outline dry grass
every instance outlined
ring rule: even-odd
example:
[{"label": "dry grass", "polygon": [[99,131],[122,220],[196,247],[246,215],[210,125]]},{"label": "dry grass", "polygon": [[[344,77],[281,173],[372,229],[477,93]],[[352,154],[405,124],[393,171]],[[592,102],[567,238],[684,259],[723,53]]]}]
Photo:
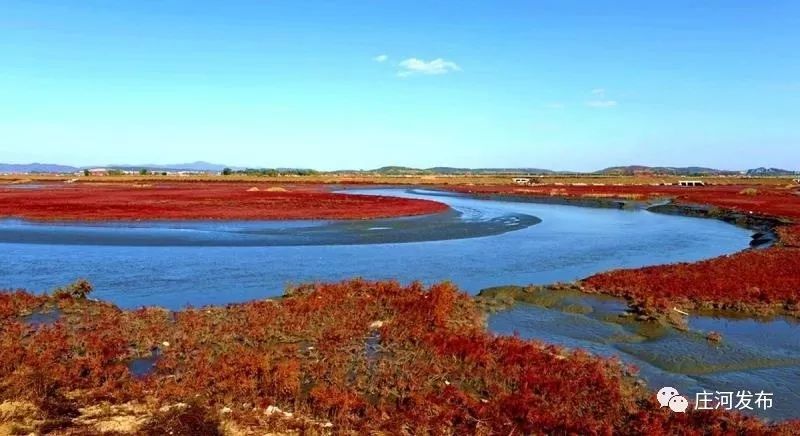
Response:
[{"label": "dry grass", "polygon": [[750,196],[754,196],[758,195],[759,191],[757,189],[753,188],[747,188],[740,191],[739,194],[744,195]]}]

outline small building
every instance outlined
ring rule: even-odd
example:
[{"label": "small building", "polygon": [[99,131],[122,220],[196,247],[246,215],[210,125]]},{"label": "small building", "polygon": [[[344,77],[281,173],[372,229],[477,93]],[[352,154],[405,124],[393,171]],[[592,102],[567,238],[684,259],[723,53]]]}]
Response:
[{"label": "small building", "polygon": [[527,185],[531,184],[531,179],[529,178],[514,178],[512,179],[513,183],[520,185]]},{"label": "small building", "polygon": [[90,176],[108,176],[109,174],[109,170],[105,168],[94,168],[86,170]]},{"label": "small building", "polygon": [[678,186],[690,187],[699,186],[705,186],[704,182],[700,180],[682,180],[678,181]]}]

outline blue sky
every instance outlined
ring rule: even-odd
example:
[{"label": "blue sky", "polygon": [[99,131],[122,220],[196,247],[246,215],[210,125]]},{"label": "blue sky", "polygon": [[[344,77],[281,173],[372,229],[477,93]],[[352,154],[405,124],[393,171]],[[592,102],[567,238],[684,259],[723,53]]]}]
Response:
[{"label": "blue sky", "polygon": [[739,169],[759,166],[800,167],[800,1],[468,1],[174,1],[34,1],[0,0],[0,162],[44,161],[79,165],[117,163],[170,163],[200,160],[257,167],[371,168],[383,165],[497,167],[539,167],[590,170],[616,164],[697,165]]}]

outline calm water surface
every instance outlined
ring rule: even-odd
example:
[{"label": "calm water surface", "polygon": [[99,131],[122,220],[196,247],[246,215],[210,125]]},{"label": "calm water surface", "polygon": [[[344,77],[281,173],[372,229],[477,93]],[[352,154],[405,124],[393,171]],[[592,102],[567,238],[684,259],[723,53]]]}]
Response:
[{"label": "calm water surface", "polygon": [[662,215],[647,212],[474,199],[461,196],[442,196],[432,192],[389,189],[381,190],[348,191],[433,199],[449,204],[455,212],[425,217],[349,222],[238,222],[71,224],[35,224],[13,220],[0,221],[0,288],[23,288],[43,292],[84,277],[95,285],[95,296],[128,308],[154,304],[174,309],[185,306],[237,302],[281,294],[287,284],[319,280],[326,281],[356,277],[431,282],[451,280],[469,292],[501,284],[539,284],[577,279],[603,270],[702,259],[747,248],[751,232],[714,220]]}]

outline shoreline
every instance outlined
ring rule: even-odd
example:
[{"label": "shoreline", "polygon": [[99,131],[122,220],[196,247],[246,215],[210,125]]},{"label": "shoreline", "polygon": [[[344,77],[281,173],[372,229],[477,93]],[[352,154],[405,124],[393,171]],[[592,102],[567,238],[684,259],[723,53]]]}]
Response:
[{"label": "shoreline", "polygon": [[[542,220],[532,215],[520,214],[509,214],[476,221],[462,220],[460,212],[450,209],[431,214],[362,220],[295,220],[299,227],[273,229],[271,225],[279,220],[223,221],[218,220],[140,221],[43,222],[22,220],[5,221],[0,217],[0,242],[5,243],[143,247],[278,247],[362,245],[442,241],[493,236],[515,231],[539,224]],[[184,229],[215,230],[211,238],[205,233],[183,233]],[[223,228],[236,227],[240,230],[218,231],[218,222]],[[56,226],[60,228],[58,232],[50,231]]]},{"label": "shoreline", "polygon": [[[573,197],[566,195],[556,195],[550,196],[484,192],[464,192],[460,186],[455,192],[472,197],[547,204],[559,204],[582,207],[629,209],[640,209],[656,213],[718,220],[754,231],[749,248],[727,255],[696,262],[684,262],[623,270],[614,269],[589,276],[571,283],[553,283],[540,287],[556,291],[564,289],[575,290],[588,294],[601,294],[625,300],[631,313],[658,323],[667,324],[680,329],[684,327],[685,321],[675,315],[675,309],[684,312],[690,310],[713,316],[733,315],[766,319],[783,316],[800,319],[800,304],[791,296],[779,301],[737,302],[695,298],[690,294],[675,298],[654,300],[657,295],[650,297],[645,290],[635,293],[625,288],[624,281],[616,290],[590,284],[592,279],[620,272],[650,271],[678,266],[699,267],[705,263],[732,258],[757,250],[772,254],[779,248],[793,251],[792,255],[800,256],[800,250],[792,250],[793,244],[785,244],[786,235],[793,235],[786,230],[795,230],[797,223],[790,219],[758,213],[746,213],[713,205],[679,203],[673,198],[656,197],[649,200],[607,197],[599,198]],[[526,284],[507,284],[497,286],[526,288]],[[508,308],[508,294],[498,304]],[[483,299],[491,298],[490,293],[484,293]],[[439,187],[447,192],[453,188]],[[737,274],[734,269],[728,274]]]},{"label": "shoreline", "polygon": [[[717,219],[755,232],[750,243],[751,248],[710,260],[740,255],[756,248],[766,253],[779,253],[774,249],[786,245],[783,241],[793,228],[793,223],[787,219],[759,213],[745,213],[712,205],[690,204],[660,195],[634,199],[621,193],[618,197],[608,195],[589,197],[570,196],[563,188],[555,195],[545,196],[524,191],[515,193],[481,192],[472,192],[470,186],[420,186],[394,185],[402,189],[422,189],[439,191],[444,195],[464,195],[474,198],[548,204],[559,204],[580,207],[645,210],[655,213],[693,217]],[[653,317],[661,316],[667,306],[691,310],[749,313],[754,316],[768,316],[774,314],[785,314],[796,317],[800,311],[792,301],[768,301],[757,303],[737,303],[732,306],[729,302],[707,299],[693,299],[691,295],[669,301],[650,301],[645,292],[632,293],[625,290],[623,282],[618,289],[604,289],[600,286],[589,286],[596,277],[620,271],[612,269],[576,281],[575,283],[589,293],[601,293],[628,299],[632,310],[639,311]],[[353,194],[346,194],[348,189],[363,189],[365,185],[349,185],[338,184],[314,186],[313,191],[318,195],[322,190],[325,194],[349,197],[357,197],[361,200],[375,201],[392,200],[434,204],[449,209],[445,204],[436,201]],[[699,265],[706,261],[660,265],[650,267],[636,268],[627,271],[637,271],[656,268],[668,268],[675,265]],[[448,212],[444,211],[414,215],[392,216],[392,218],[407,218],[431,216]],[[32,223],[54,223],[74,224],[71,220],[31,220]],[[244,183],[234,183],[226,185],[215,184],[229,190],[234,185],[237,192],[242,191]],[[208,185],[194,183],[176,186],[189,187],[191,192]],[[141,190],[137,188],[135,193],[164,192],[159,189]],[[224,218],[185,220],[188,221],[219,221]],[[173,222],[182,220],[177,217],[173,219],[159,219],[154,221]],[[362,220],[330,220],[339,223],[357,222]],[[379,184],[371,187],[385,188],[391,185]],[[335,189],[341,189],[344,193],[331,193]],[[627,187],[613,187],[625,191]],[[166,185],[171,190],[176,185]],[[261,194],[258,192],[249,192],[245,194]],[[106,186],[118,187],[118,183]],[[293,194],[293,192],[284,192],[279,194]],[[99,221],[84,221],[89,224]]]},{"label": "shoreline", "polygon": [[647,201],[608,197],[609,198],[583,198],[564,196],[545,196],[518,194],[472,193],[453,191],[447,187],[437,187],[443,192],[451,192],[470,196],[477,199],[489,199],[540,204],[552,204],[592,208],[644,210],[655,213],[700,218],[717,219],[727,223],[758,232],[767,232],[774,237],[770,242],[777,243],[781,242],[777,229],[781,227],[795,225],[791,221],[765,215],[749,215],[744,213],[708,205],[696,205],[677,203],[674,199],[662,198]]}]

